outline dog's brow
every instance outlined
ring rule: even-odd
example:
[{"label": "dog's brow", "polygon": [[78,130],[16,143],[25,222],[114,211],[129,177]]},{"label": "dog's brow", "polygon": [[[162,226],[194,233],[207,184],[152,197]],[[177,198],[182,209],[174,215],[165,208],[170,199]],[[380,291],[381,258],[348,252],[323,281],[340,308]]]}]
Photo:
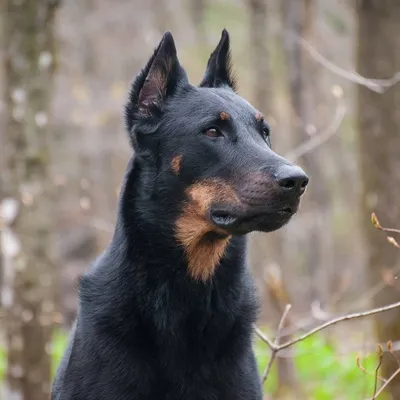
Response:
[{"label": "dog's brow", "polygon": [[257,112],[255,115],[256,120],[259,122],[263,122],[264,118],[264,117],[261,113]]},{"label": "dog's brow", "polygon": [[230,118],[229,114],[226,112],[222,111],[220,114],[220,119],[224,121],[225,120],[229,120]]}]

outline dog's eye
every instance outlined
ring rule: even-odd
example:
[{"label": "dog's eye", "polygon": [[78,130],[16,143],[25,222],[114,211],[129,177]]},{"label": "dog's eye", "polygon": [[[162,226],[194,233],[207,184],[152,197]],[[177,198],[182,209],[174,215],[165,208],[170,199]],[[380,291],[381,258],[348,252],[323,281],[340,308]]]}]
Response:
[{"label": "dog's eye", "polygon": [[223,136],[222,132],[221,131],[218,127],[212,127],[207,129],[203,132],[205,136],[207,136],[211,138],[215,138]]},{"label": "dog's eye", "polygon": [[270,142],[270,131],[269,127],[265,126],[264,126],[262,130],[262,135],[265,141],[269,144]]}]

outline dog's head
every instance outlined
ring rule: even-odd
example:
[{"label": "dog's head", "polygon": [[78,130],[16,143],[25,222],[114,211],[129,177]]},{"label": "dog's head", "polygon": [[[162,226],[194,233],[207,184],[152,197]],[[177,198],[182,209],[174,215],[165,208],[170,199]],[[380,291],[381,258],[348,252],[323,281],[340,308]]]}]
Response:
[{"label": "dog's head", "polygon": [[[199,86],[190,85],[184,68],[179,63],[173,38],[169,32],[165,34],[150,60],[134,81],[126,108],[126,122],[132,144],[141,163],[156,172],[153,178],[161,202],[179,203],[179,214],[175,221],[175,231],[177,239],[188,249],[195,244],[225,242],[232,235],[240,235],[255,231],[269,232],[278,229],[288,222],[298,209],[300,197],[304,192],[309,180],[300,167],[294,165],[271,150],[270,139],[270,130],[261,112],[255,108],[235,92],[235,84],[230,68],[229,34],[224,30],[220,41],[209,59],[204,77]],[[219,256],[225,247],[221,245]]]}]

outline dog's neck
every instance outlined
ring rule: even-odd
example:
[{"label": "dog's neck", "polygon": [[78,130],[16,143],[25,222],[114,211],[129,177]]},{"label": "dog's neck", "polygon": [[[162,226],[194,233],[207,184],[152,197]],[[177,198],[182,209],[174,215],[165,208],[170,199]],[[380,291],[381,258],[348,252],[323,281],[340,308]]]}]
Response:
[{"label": "dog's neck", "polygon": [[[131,161],[128,168],[124,184],[121,190],[120,202],[115,232],[109,246],[80,281],[80,291],[81,306],[89,314],[96,310],[101,310],[100,316],[102,323],[129,337],[128,333],[134,329],[133,313],[138,314],[161,332],[173,329],[191,316],[196,314],[196,324],[205,324],[216,311],[235,315],[242,301],[242,290],[248,290],[251,283],[246,268],[246,242],[244,237],[232,237],[213,275],[204,280],[194,278],[187,261],[186,254],[173,235],[173,225],[165,224],[170,215],[166,211],[158,207],[160,203],[149,194],[146,199],[138,197],[137,189],[143,187],[142,177]],[[216,294],[220,300],[216,303],[212,301]]]}]

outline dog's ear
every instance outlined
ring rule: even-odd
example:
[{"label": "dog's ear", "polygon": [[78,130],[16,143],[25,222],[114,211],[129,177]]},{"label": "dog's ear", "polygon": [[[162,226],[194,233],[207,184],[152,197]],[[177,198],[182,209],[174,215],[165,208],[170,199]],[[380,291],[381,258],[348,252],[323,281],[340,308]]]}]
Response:
[{"label": "dog's ear", "polygon": [[137,119],[154,115],[158,112],[162,111],[166,98],[174,93],[179,83],[183,80],[187,82],[187,77],[185,72],[179,62],[173,37],[170,32],[166,32],[152,56],[133,82],[125,109],[125,115],[127,130],[131,132],[133,125]]},{"label": "dog's ear", "polygon": [[231,69],[230,39],[228,32],[224,29],[221,36],[220,42],[210,56],[207,66],[205,74],[201,83],[200,82],[200,87],[220,87],[226,85],[236,91],[236,84]]}]

